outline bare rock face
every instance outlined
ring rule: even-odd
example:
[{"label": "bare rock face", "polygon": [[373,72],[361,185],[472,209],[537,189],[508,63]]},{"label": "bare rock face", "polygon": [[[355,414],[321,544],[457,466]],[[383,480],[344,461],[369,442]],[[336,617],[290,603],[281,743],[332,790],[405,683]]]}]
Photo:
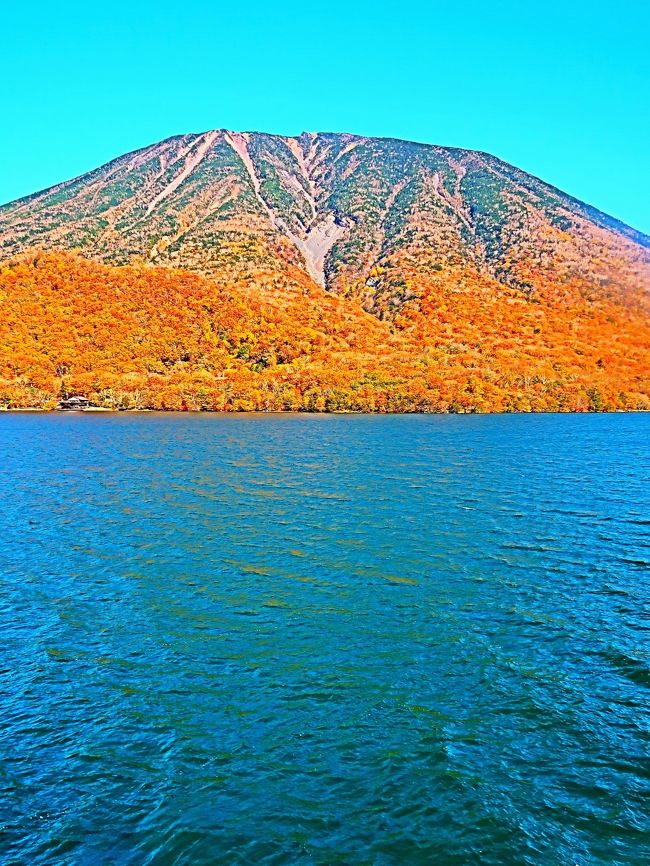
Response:
[{"label": "bare rock face", "polygon": [[541,286],[571,284],[625,298],[633,296],[646,304],[650,279],[649,237],[488,154],[387,139],[365,138],[346,134],[306,133],[296,137],[216,130],[179,136],[119,158],[87,174],[0,208],[0,260],[30,249],[79,249],[84,255],[112,265],[138,261],[237,278],[264,273],[272,276],[296,265],[327,290],[358,299],[367,311],[389,319],[418,299],[418,275],[430,278],[441,272],[457,276],[460,285],[467,274],[481,274],[528,296]]}]

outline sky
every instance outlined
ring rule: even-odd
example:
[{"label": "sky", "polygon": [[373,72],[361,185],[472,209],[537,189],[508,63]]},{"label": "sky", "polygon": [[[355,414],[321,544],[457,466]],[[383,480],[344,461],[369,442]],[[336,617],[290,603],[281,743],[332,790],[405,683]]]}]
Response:
[{"label": "sky", "polygon": [[209,2],[55,0],[0,0],[0,202],[6,202],[90,170],[117,156],[176,134],[219,128],[295,135],[303,131],[340,131],[397,138],[488,151],[650,234],[650,3],[645,0],[492,1],[357,0]]}]

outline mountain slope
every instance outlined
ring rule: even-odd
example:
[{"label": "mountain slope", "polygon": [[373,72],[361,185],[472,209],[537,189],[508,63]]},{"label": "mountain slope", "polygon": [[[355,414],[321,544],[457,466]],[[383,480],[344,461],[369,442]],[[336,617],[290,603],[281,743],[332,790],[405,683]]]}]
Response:
[{"label": "mountain slope", "polygon": [[544,281],[578,278],[590,283],[611,283],[624,291],[637,289],[648,275],[650,238],[497,159],[477,152],[341,134],[304,134],[296,138],[219,130],[202,134],[179,136],[120,158],[84,176],[0,208],[0,256],[7,257],[31,247],[77,249],[109,264],[124,264],[138,257],[155,264],[174,265],[205,273],[283,268],[285,263],[298,264],[318,282],[337,292],[353,290],[364,296],[368,308],[378,306],[367,284],[374,268],[388,266],[396,270],[388,279],[400,307],[401,267],[414,260],[422,270],[469,267],[488,273],[503,283],[529,289]]},{"label": "mountain slope", "polygon": [[435,305],[423,307],[423,314],[405,313],[392,324],[364,312],[355,301],[331,295],[294,266],[272,284],[209,278],[179,270],[141,266],[106,266],[71,254],[47,253],[23,258],[0,268],[0,407],[53,407],[61,397],[79,393],[108,408],[406,411],[476,412],[491,411],[559,411],[650,408],[647,381],[650,328],[626,309],[609,302],[589,306],[568,297],[566,309],[529,301],[514,289],[499,291],[487,280],[463,289],[454,282],[436,287]]},{"label": "mountain slope", "polygon": [[[0,207],[0,299],[5,320],[0,332],[0,405],[46,405],[62,393],[83,392],[104,405],[193,406],[212,408],[347,408],[457,411],[626,408],[647,408],[650,391],[650,238],[486,153],[341,134],[306,133],[296,137],[214,130],[203,134],[178,136],[120,158],[85,175]],[[198,399],[196,379],[234,377],[248,383],[225,398]],[[300,335],[289,358],[270,341],[258,311],[273,309],[274,333],[290,343],[292,328]],[[244,349],[226,309],[233,298],[250,324]],[[176,334],[170,345],[149,356],[147,328]],[[331,343],[341,316],[359,330],[352,342]],[[228,346],[216,356],[198,333],[220,333]],[[66,255],[29,255],[32,250],[77,251],[97,265]],[[262,360],[245,352],[262,339]],[[106,310],[117,324],[112,339],[107,333]],[[207,312],[194,304],[207,293],[211,298]],[[93,331],[104,333],[101,352],[93,344]]]}]

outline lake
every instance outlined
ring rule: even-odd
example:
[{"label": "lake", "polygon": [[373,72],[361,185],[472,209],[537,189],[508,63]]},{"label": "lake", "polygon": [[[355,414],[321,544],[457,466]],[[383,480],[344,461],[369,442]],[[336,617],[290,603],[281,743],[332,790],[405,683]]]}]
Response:
[{"label": "lake", "polygon": [[649,861],[650,731],[650,415],[404,416],[81,414],[0,414],[0,862],[7,864],[198,866],[210,864],[559,864],[638,864]]}]

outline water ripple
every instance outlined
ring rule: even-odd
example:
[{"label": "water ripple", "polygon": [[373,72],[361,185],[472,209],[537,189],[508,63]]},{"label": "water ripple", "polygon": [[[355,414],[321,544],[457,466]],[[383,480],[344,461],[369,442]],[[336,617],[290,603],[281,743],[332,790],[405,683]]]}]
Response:
[{"label": "water ripple", "polygon": [[650,861],[649,657],[650,416],[417,417],[86,415],[12,415],[0,415],[0,710],[0,864],[199,866],[210,864],[558,864],[637,864]]}]

